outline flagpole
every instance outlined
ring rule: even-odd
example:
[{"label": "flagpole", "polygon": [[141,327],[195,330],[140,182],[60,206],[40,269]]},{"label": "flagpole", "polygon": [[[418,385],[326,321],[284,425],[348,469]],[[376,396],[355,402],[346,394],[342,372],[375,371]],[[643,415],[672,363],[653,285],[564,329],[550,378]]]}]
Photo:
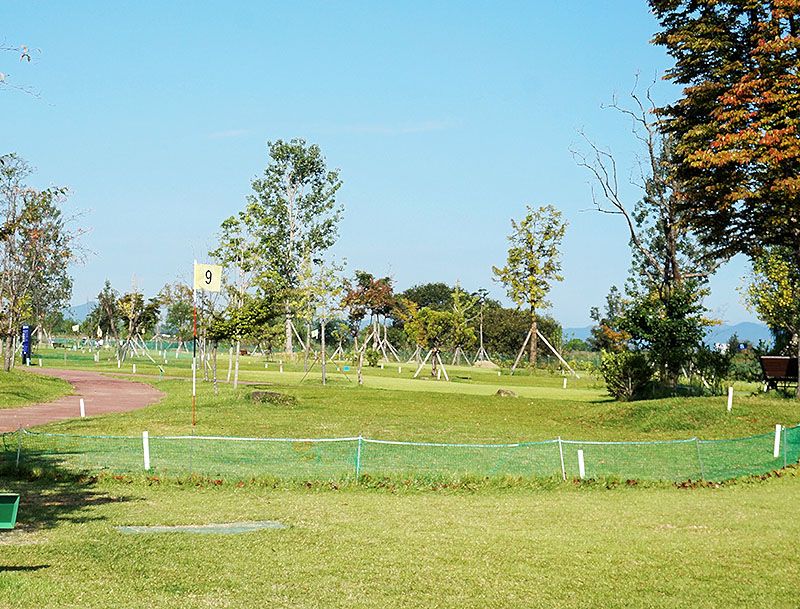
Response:
[{"label": "flagpole", "polygon": [[[197,322],[197,313],[196,282],[193,278],[193,349],[192,372],[192,424],[194,429],[196,421],[196,360]],[[193,276],[196,272],[197,263],[195,259],[194,263]]]}]

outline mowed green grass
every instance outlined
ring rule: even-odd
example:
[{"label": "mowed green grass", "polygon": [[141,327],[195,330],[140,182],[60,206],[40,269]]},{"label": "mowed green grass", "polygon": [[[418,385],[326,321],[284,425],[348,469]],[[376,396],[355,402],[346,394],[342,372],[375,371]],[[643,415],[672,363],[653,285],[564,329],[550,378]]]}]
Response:
[{"label": "mowed green grass", "polygon": [[[451,382],[430,378],[428,370],[413,380],[414,368],[404,364],[385,365],[384,369],[366,367],[364,386],[356,385],[354,371],[344,372],[345,363],[330,363],[328,387],[320,386],[319,364],[303,379],[302,362],[283,364],[284,372],[278,372],[280,364],[247,355],[240,360],[240,379],[263,386],[240,385],[237,390],[220,381],[218,396],[213,393],[211,383],[198,380],[195,434],[208,435],[309,438],[362,436],[382,440],[469,443],[509,443],[559,438],[575,440],[623,440],[724,439],[768,433],[779,423],[788,427],[800,423],[800,411],[792,399],[737,390],[732,413],[726,412],[727,397],[673,398],[627,403],[615,403],[606,394],[600,380],[585,374],[579,380],[569,376],[565,390],[562,375],[544,372],[497,376],[497,371],[463,367],[451,369]],[[191,385],[188,381],[158,380],[159,369],[141,358],[136,360],[137,375],[129,377],[153,384],[169,395],[162,402],[141,411],[92,418],[91,404],[87,404],[88,418],[60,422],[46,427],[52,431],[114,435],[140,435],[145,429],[152,435],[182,434],[192,432]],[[88,351],[42,351],[43,366],[66,366],[115,373],[132,371],[131,361],[118,368],[110,352],[102,352],[99,364]],[[255,404],[248,398],[253,389],[265,389],[295,397],[297,402],[287,405]],[[191,377],[191,357],[182,352],[177,360],[170,351],[167,365],[163,365],[165,376]],[[227,353],[220,356],[218,375],[223,381],[227,377]],[[512,389],[520,397],[504,398],[494,395],[499,388]]]},{"label": "mowed green grass", "polygon": [[[250,481],[133,477],[88,479],[0,475],[0,490],[21,493],[17,530],[0,533],[0,607],[513,607],[796,607],[798,585],[800,472],[795,465],[767,479],[688,489],[665,484],[630,487],[607,482],[583,485],[557,480],[474,480]],[[274,383],[263,387],[222,385],[216,397],[209,383],[198,383],[196,434],[286,437],[368,436],[380,439],[463,442],[504,442],[556,438],[612,440],[625,439],[726,438],[769,432],[776,420],[790,426],[798,420],[796,402],[773,396],[737,394],[732,414],[726,411],[725,398],[668,399],[626,404],[611,403],[588,379],[584,387],[563,389],[551,375],[500,377],[504,385],[527,397],[503,398],[488,395],[493,379],[481,373],[450,383],[393,378],[389,370],[368,370],[364,388],[340,379],[326,388],[292,370],[264,379],[256,361],[245,364],[242,377]],[[146,380],[168,394],[162,402],[136,412],[91,417],[59,422],[39,429],[82,434],[183,434],[191,429],[191,385],[187,380]],[[233,535],[169,533],[125,535],[116,526],[202,524],[275,519],[287,527]],[[248,393],[259,388],[294,396],[294,404],[252,404]]]},{"label": "mowed green grass", "polygon": [[[462,485],[457,489],[367,488],[347,485],[337,490],[329,484],[239,485],[209,481],[158,482],[150,478],[123,482],[106,478],[97,482],[0,480],[0,487],[22,494],[17,530],[0,533],[0,607],[131,607],[191,608],[210,607],[520,608],[645,607],[666,608],[797,607],[799,520],[796,516],[800,485],[797,468],[765,481],[696,489],[583,487],[560,483],[541,490],[514,483]],[[223,523],[275,519],[288,528],[231,535],[166,533],[127,536],[115,526]]]},{"label": "mowed green grass", "polygon": [[52,401],[60,397],[71,394],[73,389],[69,383],[60,379],[30,373],[29,371],[13,368],[8,372],[0,370],[0,408],[10,408],[23,406],[35,403]]}]

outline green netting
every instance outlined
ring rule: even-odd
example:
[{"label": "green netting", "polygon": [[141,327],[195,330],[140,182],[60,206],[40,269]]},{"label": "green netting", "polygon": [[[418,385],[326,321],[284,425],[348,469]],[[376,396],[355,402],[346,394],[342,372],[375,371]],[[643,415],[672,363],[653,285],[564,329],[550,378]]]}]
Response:
[{"label": "green netting", "polygon": [[[275,439],[186,436],[149,438],[150,474],[180,476],[192,474],[230,478],[247,478],[270,475],[307,479],[326,479],[370,475],[417,474],[455,476],[579,477],[579,450],[582,454],[586,478],[616,477],[626,479],[679,481],[691,479],[722,480],[750,474],[763,474],[800,460],[800,426],[782,430],[776,458],[774,433],[729,440],[704,441],[695,439],[664,442],[582,442],[557,439],[543,442],[497,445],[391,442],[360,438],[304,439]],[[145,453],[143,437],[80,436],[19,431],[0,435],[0,463],[14,465],[18,457],[22,466],[64,468],[76,471],[101,471],[118,474],[145,472]]]}]

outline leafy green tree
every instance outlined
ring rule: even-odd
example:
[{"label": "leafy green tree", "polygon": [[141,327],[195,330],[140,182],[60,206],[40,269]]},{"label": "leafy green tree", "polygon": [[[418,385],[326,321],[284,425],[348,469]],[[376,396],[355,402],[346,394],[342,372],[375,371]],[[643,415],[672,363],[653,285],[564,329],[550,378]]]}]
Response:
[{"label": "leafy green tree", "polygon": [[103,288],[96,298],[96,304],[91,310],[81,325],[81,332],[90,336],[105,336],[107,340],[110,335],[115,339],[117,345],[120,346],[119,337],[119,325],[121,322],[120,313],[118,310],[117,303],[119,296],[118,292],[113,288],[107,279],[104,284]]},{"label": "leafy green tree", "polygon": [[561,212],[551,205],[546,205],[535,210],[527,205],[527,216],[519,223],[512,219],[512,233],[508,238],[511,243],[506,264],[503,268],[492,267],[497,280],[505,286],[508,294],[518,307],[528,307],[530,326],[530,352],[529,363],[531,367],[535,367],[537,351],[537,325],[536,310],[549,306],[546,296],[550,289],[552,281],[563,281],[561,274],[560,247],[567,224],[561,219]]},{"label": "leafy green tree", "polygon": [[[336,203],[336,194],[342,184],[338,170],[329,171],[320,149],[316,144],[308,145],[304,139],[293,139],[288,142],[280,140],[268,143],[270,162],[262,177],[252,180],[253,193],[248,198],[248,213],[252,218],[264,255],[260,262],[272,271],[271,276],[286,291],[297,288],[302,257],[308,254],[315,263],[335,241],[342,207]],[[293,313],[288,291],[284,301],[286,348],[287,353],[292,353],[292,339],[291,320]]]},{"label": "leafy green tree", "polygon": [[[788,248],[776,246],[765,250],[754,259],[752,276],[744,292],[744,298],[748,309],[755,312],[761,320],[765,322],[777,337],[783,332],[791,336],[790,341],[797,349],[797,344],[800,339],[800,269],[794,263],[792,251]],[[800,399],[800,385],[795,393]]]},{"label": "leafy green tree", "polygon": [[655,38],[677,62],[666,76],[684,87],[682,98],[676,103],[661,109],[664,129],[675,138],[676,172],[684,187],[679,204],[703,242],[721,257],[742,252],[755,257],[765,245],[790,248],[795,268],[800,266],[800,107],[796,98],[800,83],[800,6],[793,0],[755,0],[748,2],[729,0],[650,0],[650,5],[662,28]]},{"label": "leafy green tree", "polygon": [[427,307],[435,310],[442,311],[452,310],[453,302],[453,294],[454,288],[442,282],[436,282],[416,285],[403,291],[399,296],[414,302],[420,308]]},{"label": "leafy green tree", "polygon": [[469,325],[475,316],[473,311],[478,302],[478,297],[464,292],[461,288],[459,282],[457,282],[452,294],[452,310],[454,314],[453,342],[452,345],[454,352],[453,364],[460,365],[460,360],[461,356],[465,350],[471,348],[477,340],[474,329]]},{"label": "leafy green tree", "polygon": [[70,219],[63,216],[60,207],[67,197],[67,189],[55,186],[40,191],[27,186],[25,180],[33,173],[27,163],[15,155],[4,155],[0,167],[0,213],[3,217],[0,232],[0,336],[5,342],[4,370],[9,370],[13,362],[14,346],[21,320],[64,307],[71,293],[71,280],[66,269],[75,257],[76,240],[81,231],[71,231],[68,226]]},{"label": "leafy green tree", "polygon": [[639,298],[631,303],[619,323],[620,329],[630,335],[630,341],[638,351],[647,351],[651,361],[659,370],[662,384],[671,384],[674,389],[677,385],[681,366],[689,361],[702,341],[706,327],[711,324],[704,316],[705,311],[694,292],[697,287],[686,281],[681,287],[660,293],[654,293],[648,298]]},{"label": "leafy green tree", "polygon": [[625,304],[617,287],[612,286],[606,298],[605,314],[601,313],[598,307],[591,307],[590,316],[596,323],[591,330],[591,336],[588,341],[593,351],[605,351],[611,353],[618,353],[627,349],[631,337],[629,333],[621,329],[620,325],[625,314]]},{"label": "leafy green tree", "polygon": [[453,342],[455,327],[455,314],[451,311],[438,311],[424,306],[405,325],[405,330],[412,340],[423,348],[431,351],[432,376],[437,377],[437,361],[442,350]]}]

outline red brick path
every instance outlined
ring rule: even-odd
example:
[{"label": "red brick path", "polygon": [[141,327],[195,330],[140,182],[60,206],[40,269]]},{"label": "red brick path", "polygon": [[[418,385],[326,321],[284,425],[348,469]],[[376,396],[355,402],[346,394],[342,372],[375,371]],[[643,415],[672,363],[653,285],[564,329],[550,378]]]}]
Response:
[{"label": "red brick path", "polygon": [[165,394],[148,385],[108,376],[96,372],[86,371],[36,368],[35,372],[64,379],[74,386],[74,394],[60,398],[55,402],[39,404],[18,408],[0,409],[0,433],[15,430],[21,425],[26,428],[51,422],[80,416],[79,398],[84,398],[86,416],[140,409],[161,399]]}]

